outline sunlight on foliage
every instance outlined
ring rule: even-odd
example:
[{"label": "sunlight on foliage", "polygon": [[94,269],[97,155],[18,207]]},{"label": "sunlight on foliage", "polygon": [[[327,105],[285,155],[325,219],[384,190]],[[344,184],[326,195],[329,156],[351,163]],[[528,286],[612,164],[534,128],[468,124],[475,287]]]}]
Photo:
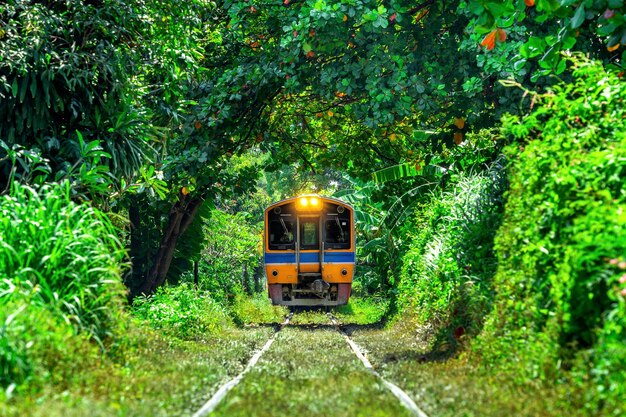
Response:
[{"label": "sunlight on foliage", "polygon": [[9,195],[0,196],[0,295],[0,303],[4,304],[11,300],[27,299],[34,303],[47,306],[50,310],[61,315],[62,320],[73,326],[78,331],[84,331],[98,339],[108,337],[117,325],[124,292],[120,277],[124,263],[124,252],[115,229],[106,215],[86,205],[80,205],[71,201],[69,184],[65,183],[58,185],[47,185],[37,189],[15,184]]},{"label": "sunlight on foliage", "polygon": [[509,147],[511,181],[503,224],[495,240],[499,266],[493,282],[497,289],[494,312],[487,324],[484,342],[480,344],[486,356],[515,368],[520,361],[527,365],[518,371],[519,378],[550,380],[560,377],[564,369],[574,368],[571,375],[581,386],[594,385],[584,394],[588,411],[614,416],[623,415],[624,382],[623,365],[626,360],[626,318],[622,277],[625,269],[626,239],[624,232],[626,225],[626,111],[623,104],[626,99],[626,90],[617,73],[605,70],[600,64],[578,56],[571,61],[575,69],[573,83],[557,85],[549,92],[536,97],[538,105],[528,117],[508,117],[504,123],[504,133],[520,142]]},{"label": "sunlight on foliage", "polygon": [[145,320],[155,329],[159,329],[180,339],[195,340],[206,338],[218,333],[229,324],[230,320],[225,309],[205,293],[200,293],[190,285],[183,284],[178,286],[170,286],[162,287],[152,296],[143,296],[135,298],[132,311],[135,317]]}]

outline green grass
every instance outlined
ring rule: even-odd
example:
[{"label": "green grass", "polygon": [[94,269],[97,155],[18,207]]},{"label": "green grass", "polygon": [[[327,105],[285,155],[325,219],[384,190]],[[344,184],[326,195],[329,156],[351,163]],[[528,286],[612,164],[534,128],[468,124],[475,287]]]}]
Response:
[{"label": "green grass", "polygon": [[66,182],[33,188],[14,183],[9,194],[0,195],[0,389],[10,396],[13,391],[29,392],[49,383],[56,383],[71,378],[81,365],[99,354],[96,343],[103,349],[107,340],[124,331],[123,308],[125,291],[120,276],[124,268],[125,254],[116,229],[107,215],[87,204],[79,204],[70,199],[70,185]]},{"label": "green grass", "polygon": [[272,330],[267,328],[245,329],[230,328],[217,335],[202,342],[178,340],[134,325],[129,330],[125,339],[116,346],[109,347],[115,356],[111,358],[95,356],[90,361],[76,357],[81,369],[75,369],[72,377],[59,384],[50,384],[38,393],[29,395],[18,395],[9,400],[0,394],[0,415],[7,417],[66,417],[103,416],[129,417],[186,416],[198,410],[223,383],[240,373],[255,350],[259,349],[272,334]]},{"label": "green grass", "polygon": [[375,324],[383,321],[389,307],[389,300],[385,298],[373,297],[363,298],[352,296],[348,304],[334,309],[333,313],[338,320],[343,324],[356,324],[360,325]]},{"label": "green grass", "polygon": [[[396,384],[408,393],[418,406],[430,416],[445,417],[558,417],[566,416],[577,417],[592,417],[582,406],[583,393],[566,383],[549,383],[538,381],[515,382],[515,375],[502,373],[481,364],[479,355],[467,353],[455,358],[449,358],[448,351],[449,346],[431,344],[434,337],[433,329],[419,328],[413,324],[400,322],[387,329],[360,328],[355,326],[349,328],[354,341],[368,352],[368,358],[383,377]],[[462,339],[460,343],[467,343]]]},{"label": "green grass", "polygon": [[237,324],[249,325],[260,324],[273,324],[282,323],[288,314],[288,309],[283,306],[276,306],[272,305],[266,293],[264,292],[249,296],[242,294],[238,294],[233,303],[229,308],[230,315]]},{"label": "green grass", "polygon": [[[344,417],[409,416],[408,412],[393,395],[380,382],[377,378],[368,372],[352,352],[341,335],[333,328],[313,327],[306,325],[295,327],[289,326],[284,328],[278,335],[273,345],[261,358],[257,366],[246,375],[240,384],[231,391],[212,415],[233,417],[244,416],[268,417],[295,416],[304,417],[336,415]],[[308,319],[318,315],[306,314],[304,318]]]},{"label": "green grass", "polygon": [[330,319],[327,312],[325,308],[312,307],[314,308],[295,308],[293,316],[291,318],[290,323],[294,325],[331,325]]},{"label": "green grass", "polygon": [[168,286],[159,288],[156,293],[148,297],[143,296],[135,298],[132,311],[134,316],[145,321],[153,328],[166,333],[171,336],[185,340],[203,340],[222,331],[225,327],[232,326],[232,322],[228,314],[227,309],[211,298],[209,293],[196,290],[192,285],[183,284],[176,286]]},{"label": "green grass", "polygon": [[86,204],[77,204],[70,199],[68,182],[35,188],[14,184],[9,195],[0,195],[0,307],[12,300],[21,299],[44,306],[72,325],[79,332],[84,332],[99,340],[109,336],[115,329],[125,290],[120,277],[125,262],[125,253],[117,235],[117,230],[105,214]]}]

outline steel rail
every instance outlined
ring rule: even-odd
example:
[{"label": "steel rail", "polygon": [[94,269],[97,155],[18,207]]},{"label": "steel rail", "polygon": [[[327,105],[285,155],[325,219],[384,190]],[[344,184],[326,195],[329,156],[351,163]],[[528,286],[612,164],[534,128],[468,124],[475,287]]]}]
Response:
[{"label": "steel rail", "polygon": [[354,342],[345,332],[340,326],[336,319],[329,313],[329,317],[331,322],[342,335],[350,347],[353,352],[363,364],[367,370],[379,379],[384,384],[386,388],[390,390],[409,411],[416,417],[429,417],[426,413],[418,407],[408,394],[399,387],[383,378],[375,369],[365,355],[363,349]]},{"label": "steel rail", "polygon": [[227,394],[231,390],[239,383],[247,372],[253,367],[254,367],[264,352],[267,351],[274,341],[277,335],[289,322],[294,312],[290,312],[285,321],[281,324],[279,328],[265,344],[261,349],[254,354],[242,372],[233,379],[222,385],[218,390],[197,412],[193,414],[193,417],[202,417],[206,416],[212,412]]}]

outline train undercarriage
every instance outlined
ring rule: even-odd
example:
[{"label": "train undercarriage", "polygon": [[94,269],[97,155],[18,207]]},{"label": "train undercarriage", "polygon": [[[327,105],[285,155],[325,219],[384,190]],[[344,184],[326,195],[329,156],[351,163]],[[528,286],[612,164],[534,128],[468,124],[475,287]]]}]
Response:
[{"label": "train undercarriage", "polygon": [[298,284],[272,284],[268,285],[268,289],[269,295],[274,305],[299,306],[337,306],[347,304],[350,295],[351,287],[351,283],[342,284],[334,283],[330,283],[322,279],[320,274],[301,274],[304,275]]}]

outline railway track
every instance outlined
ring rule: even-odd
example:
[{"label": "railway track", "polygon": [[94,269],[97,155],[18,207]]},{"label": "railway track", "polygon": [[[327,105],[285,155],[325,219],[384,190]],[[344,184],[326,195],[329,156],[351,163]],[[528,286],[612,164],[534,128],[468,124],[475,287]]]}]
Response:
[{"label": "railway track", "polygon": [[[340,323],[331,313],[327,313],[329,324],[333,328],[343,337],[352,353],[360,360],[367,372],[373,375],[386,389],[390,391],[410,414],[415,417],[428,417],[426,413],[418,407],[408,394],[399,387],[383,378],[376,370],[367,358],[362,348],[356,344],[342,328]],[[293,309],[276,331],[267,341],[262,348],[254,354],[242,372],[234,378],[222,385],[218,390],[197,412],[193,414],[193,417],[202,417],[209,416],[216,408],[233,388],[235,388],[250,371],[254,368],[261,357],[272,345],[283,329],[291,324],[295,309]]]}]

